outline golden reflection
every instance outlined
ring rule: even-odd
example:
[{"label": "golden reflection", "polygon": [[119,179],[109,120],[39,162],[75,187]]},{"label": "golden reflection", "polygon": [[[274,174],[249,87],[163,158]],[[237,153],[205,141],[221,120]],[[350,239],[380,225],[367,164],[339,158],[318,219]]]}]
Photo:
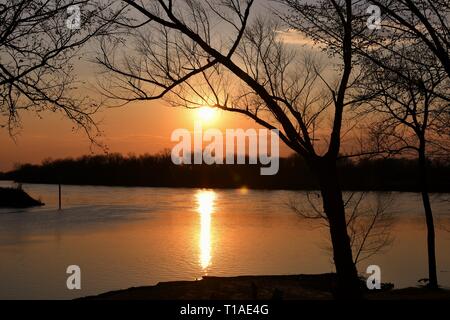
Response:
[{"label": "golden reflection", "polygon": [[200,264],[203,270],[206,270],[211,263],[211,215],[214,210],[214,202],[217,194],[213,191],[207,191],[203,190],[197,192],[196,197],[198,206],[197,209],[200,215],[200,237],[199,241],[200,255]]},{"label": "golden reflection", "polygon": [[247,195],[248,194],[248,190],[247,186],[243,185],[245,186],[243,186],[239,189],[239,193],[243,195]]}]

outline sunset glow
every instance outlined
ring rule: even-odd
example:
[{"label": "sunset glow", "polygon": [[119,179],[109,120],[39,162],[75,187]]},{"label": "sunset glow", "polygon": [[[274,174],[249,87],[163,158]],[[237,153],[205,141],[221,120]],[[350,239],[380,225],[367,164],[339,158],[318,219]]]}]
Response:
[{"label": "sunset glow", "polygon": [[[395,304],[402,319],[407,311],[423,310],[429,318],[449,311],[435,307],[450,296],[450,0],[421,1],[251,0],[109,0],[0,0],[0,253],[0,300],[145,300],[142,314],[168,319],[280,319],[305,317],[309,310],[316,318],[328,311],[330,320],[355,315],[364,320],[370,309],[383,316],[382,301]],[[353,307],[365,301],[368,305],[360,311]],[[117,313],[115,306],[98,309]],[[319,307],[321,301],[334,307]],[[11,304],[11,314],[19,310]]]},{"label": "sunset glow", "polygon": [[197,115],[196,115],[198,119],[205,123],[210,123],[216,120],[217,116],[217,110],[213,108],[206,106],[202,107],[197,109]]}]

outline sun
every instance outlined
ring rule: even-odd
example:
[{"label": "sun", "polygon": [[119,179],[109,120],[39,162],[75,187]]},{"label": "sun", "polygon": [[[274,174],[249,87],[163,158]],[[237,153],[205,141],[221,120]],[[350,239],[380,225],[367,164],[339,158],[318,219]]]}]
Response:
[{"label": "sun", "polygon": [[206,123],[210,123],[214,121],[216,119],[217,115],[217,110],[214,108],[206,106],[204,106],[197,109],[197,118],[203,122]]}]

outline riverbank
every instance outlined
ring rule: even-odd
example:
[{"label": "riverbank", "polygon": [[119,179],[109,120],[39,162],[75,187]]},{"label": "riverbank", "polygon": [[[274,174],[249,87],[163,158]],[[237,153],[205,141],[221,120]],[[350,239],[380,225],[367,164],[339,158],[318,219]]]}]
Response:
[{"label": "riverbank", "polygon": [[[176,165],[172,162],[170,154],[134,156],[124,156],[117,153],[108,155],[86,156],[75,159],[48,160],[39,165],[29,164],[24,164],[7,173],[0,173],[0,180],[11,180],[22,183],[35,183],[48,184],[151,187],[232,189],[241,188],[264,190],[318,190],[319,185],[317,180],[304,160],[295,156],[279,159],[279,169],[275,175],[260,175],[260,166],[251,164],[228,165],[214,164],[210,165],[202,164],[192,164]],[[396,158],[397,159],[363,159],[357,162],[343,159],[338,163],[339,180],[343,190],[350,191],[386,191],[417,192],[421,190],[417,175],[417,160]],[[436,161],[428,163],[428,188],[430,192],[450,193],[450,163]]]},{"label": "riverbank", "polygon": [[30,196],[23,190],[19,187],[14,188],[12,187],[0,187],[0,207],[13,208],[24,208],[36,206],[41,206],[45,204],[40,201],[35,199]]},{"label": "riverbank", "polygon": [[[127,289],[108,292],[95,296],[80,298],[91,300],[269,300],[273,299],[280,300],[328,300],[333,299],[333,292],[336,283],[335,274],[319,274],[315,275],[284,275],[221,277],[208,276],[196,281],[181,281],[161,282],[153,286],[132,287]],[[435,300],[450,300],[450,290],[431,291],[425,288],[390,289],[393,287],[385,284],[381,290],[373,291],[367,291],[364,297],[370,300],[410,300],[414,299]]]}]

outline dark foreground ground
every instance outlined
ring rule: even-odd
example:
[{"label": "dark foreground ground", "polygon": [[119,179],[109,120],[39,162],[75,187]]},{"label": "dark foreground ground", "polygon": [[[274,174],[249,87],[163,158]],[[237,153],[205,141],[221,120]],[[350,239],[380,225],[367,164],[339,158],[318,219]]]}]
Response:
[{"label": "dark foreground ground", "polygon": [[[113,291],[94,296],[86,297],[81,299],[128,300],[213,300],[267,300],[272,299],[295,300],[324,300],[333,299],[332,291],[335,286],[334,274],[320,274],[317,275],[258,276],[218,277],[204,277],[200,280],[194,281],[184,281],[162,282],[154,286],[135,287],[123,290]],[[367,299],[380,300],[404,300],[415,299],[438,300],[450,300],[450,290],[431,291],[425,288],[405,288],[407,289],[370,291],[365,294]]]}]

